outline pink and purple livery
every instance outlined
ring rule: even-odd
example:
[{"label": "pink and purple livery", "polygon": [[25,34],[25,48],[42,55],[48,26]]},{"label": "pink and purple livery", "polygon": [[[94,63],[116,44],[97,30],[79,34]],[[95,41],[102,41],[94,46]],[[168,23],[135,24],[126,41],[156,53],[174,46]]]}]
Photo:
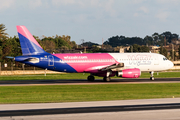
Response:
[{"label": "pink and purple livery", "polygon": [[150,80],[154,80],[154,79],[153,75],[154,71],[160,71],[169,69],[173,67],[173,63],[165,58],[163,55],[154,53],[77,53],[71,54],[73,53],[63,54],[52,54],[48,53],[42,49],[42,48],[36,40],[27,29],[25,26],[17,26],[17,29],[20,41],[22,52],[22,54],[24,55],[15,57],[14,60],[22,63],[50,70],[62,72],[77,73],[90,73],[90,74],[87,79],[90,81],[94,81],[95,80],[94,76],[98,76],[103,77],[104,82],[105,81],[110,81],[110,77],[116,76],[120,77],[129,78],[137,78],[141,75],[141,71],[149,71],[151,74]]}]

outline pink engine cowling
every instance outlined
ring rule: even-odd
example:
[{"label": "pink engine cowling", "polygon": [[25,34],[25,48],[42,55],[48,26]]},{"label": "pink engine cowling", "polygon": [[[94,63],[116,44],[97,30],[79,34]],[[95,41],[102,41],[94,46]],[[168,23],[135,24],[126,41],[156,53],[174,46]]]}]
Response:
[{"label": "pink engine cowling", "polygon": [[125,69],[120,72],[116,72],[118,73],[116,74],[118,77],[129,78],[138,78],[141,74],[141,73],[140,69],[136,68],[131,68],[133,69]]}]

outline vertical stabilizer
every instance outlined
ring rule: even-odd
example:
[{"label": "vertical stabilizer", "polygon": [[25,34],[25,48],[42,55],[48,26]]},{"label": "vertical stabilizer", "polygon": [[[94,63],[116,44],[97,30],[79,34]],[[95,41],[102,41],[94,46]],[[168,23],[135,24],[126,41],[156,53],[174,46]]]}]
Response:
[{"label": "vertical stabilizer", "polygon": [[17,30],[19,37],[20,42],[23,55],[31,55],[44,54],[46,53],[39,44],[36,40],[31,34],[25,26],[17,26]]}]

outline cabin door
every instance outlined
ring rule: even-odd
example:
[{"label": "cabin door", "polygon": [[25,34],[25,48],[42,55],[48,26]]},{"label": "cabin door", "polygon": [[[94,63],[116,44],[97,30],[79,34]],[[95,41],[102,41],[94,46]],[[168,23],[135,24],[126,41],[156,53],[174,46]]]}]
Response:
[{"label": "cabin door", "polygon": [[54,56],[50,55],[48,57],[48,66],[54,66]]},{"label": "cabin door", "polygon": [[159,65],[159,60],[158,55],[156,56],[154,56],[154,65]]}]

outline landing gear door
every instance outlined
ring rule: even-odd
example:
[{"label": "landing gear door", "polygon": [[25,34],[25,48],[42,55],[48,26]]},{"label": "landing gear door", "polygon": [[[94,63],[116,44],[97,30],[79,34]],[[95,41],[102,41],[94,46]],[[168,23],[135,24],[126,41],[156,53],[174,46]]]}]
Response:
[{"label": "landing gear door", "polygon": [[50,55],[48,57],[48,66],[54,66],[54,56]]},{"label": "landing gear door", "polygon": [[159,60],[158,56],[154,56],[154,65],[159,65]]}]

